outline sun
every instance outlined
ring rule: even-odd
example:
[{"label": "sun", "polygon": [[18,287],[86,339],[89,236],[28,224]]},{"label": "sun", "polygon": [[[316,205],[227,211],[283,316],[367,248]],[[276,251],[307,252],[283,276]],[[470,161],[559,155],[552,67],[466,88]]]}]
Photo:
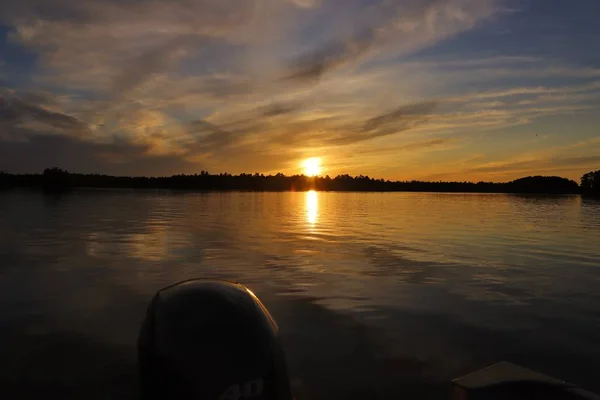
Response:
[{"label": "sun", "polygon": [[322,170],[320,158],[314,157],[313,158],[309,158],[303,161],[302,165],[303,169],[303,173],[308,176],[316,176],[320,174]]}]

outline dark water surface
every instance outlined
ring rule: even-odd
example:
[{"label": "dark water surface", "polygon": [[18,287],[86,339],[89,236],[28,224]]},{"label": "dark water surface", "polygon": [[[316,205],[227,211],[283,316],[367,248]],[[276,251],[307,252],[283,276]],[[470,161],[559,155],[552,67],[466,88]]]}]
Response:
[{"label": "dark water surface", "polygon": [[450,379],[500,360],[516,362],[600,392],[600,231],[600,203],[574,196],[548,197],[507,195],[388,193],[189,193],[84,190],[56,197],[34,192],[7,192],[0,194],[0,383],[3,393],[18,398],[123,399],[136,397],[135,339],[148,302],[155,291],[176,281],[197,277],[223,278],[245,283],[265,302],[281,326],[297,399],[446,398]]}]

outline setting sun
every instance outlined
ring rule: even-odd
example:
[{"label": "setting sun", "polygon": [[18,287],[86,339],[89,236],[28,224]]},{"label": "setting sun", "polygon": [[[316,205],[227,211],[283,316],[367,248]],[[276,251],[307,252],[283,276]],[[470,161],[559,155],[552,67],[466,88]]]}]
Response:
[{"label": "setting sun", "polygon": [[302,164],[303,168],[303,173],[308,176],[316,176],[320,174],[322,170],[320,158],[313,157],[313,158],[306,159]]}]

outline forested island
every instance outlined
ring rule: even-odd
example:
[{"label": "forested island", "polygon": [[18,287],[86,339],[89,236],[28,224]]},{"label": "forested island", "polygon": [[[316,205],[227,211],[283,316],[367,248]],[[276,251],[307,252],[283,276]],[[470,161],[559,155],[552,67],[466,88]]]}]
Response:
[{"label": "forested island", "polygon": [[600,197],[600,170],[597,170],[584,174],[581,179],[581,190],[582,194],[591,196]]},{"label": "forested island", "polygon": [[362,176],[339,175],[335,177],[310,176],[300,175],[287,176],[280,173],[275,175],[251,174],[232,175],[227,173],[211,174],[205,171],[192,175],[176,175],[168,177],[131,177],[73,173],[57,168],[47,168],[40,174],[13,174],[0,172],[0,188],[37,187],[52,191],[61,191],[80,187],[105,188],[166,189],[200,191],[304,191],[308,190],[331,191],[401,191],[434,192],[513,193],[571,194],[600,195],[600,170],[586,174],[581,178],[581,185],[571,179],[553,176],[531,176],[504,183],[484,182],[455,182],[393,181]]}]

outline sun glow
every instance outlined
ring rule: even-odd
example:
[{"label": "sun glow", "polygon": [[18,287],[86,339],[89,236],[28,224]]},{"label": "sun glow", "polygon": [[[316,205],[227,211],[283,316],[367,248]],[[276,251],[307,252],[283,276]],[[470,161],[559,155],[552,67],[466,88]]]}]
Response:
[{"label": "sun glow", "polygon": [[303,173],[308,176],[316,176],[320,174],[322,170],[321,163],[321,159],[316,157],[312,157],[314,158],[309,158],[303,161],[302,165],[303,169]]}]

